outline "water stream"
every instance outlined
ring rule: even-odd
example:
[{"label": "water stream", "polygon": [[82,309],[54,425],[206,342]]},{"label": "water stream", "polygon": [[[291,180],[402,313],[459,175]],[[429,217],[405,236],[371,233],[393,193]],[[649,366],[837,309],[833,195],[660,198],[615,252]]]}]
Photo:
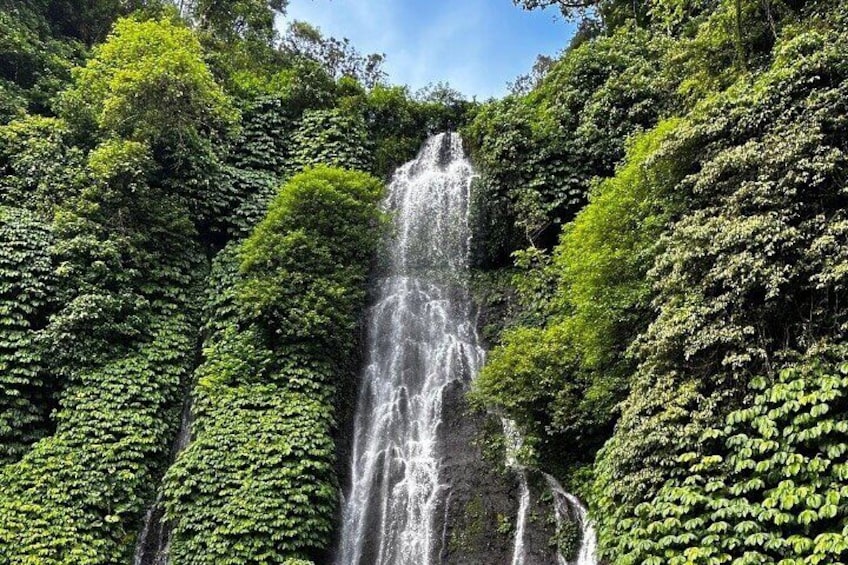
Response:
[{"label": "water stream", "polygon": [[523,439],[514,422],[505,418],[501,418],[504,432],[506,455],[506,466],[518,475],[519,487],[519,506],[517,512],[511,565],[524,565],[527,557],[526,540],[526,527],[530,504],[530,493],[527,470],[520,462],[520,451],[523,445]]},{"label": "water stream", "polygon": [[[170,527],[164,519],[164,510],[162,502],[162,493],[160,489],[154,502],[148,510],[143,521],[143,526],[136,545],[133,561],[133,565],[168,565],[169,561],[168,557],[170,544]],[[170,452],[172,462],[176,457],[189,443],[192,418],[191,401],[186,399],[183,407],[179,432]]]},{"label": "water stream", "polygon": [[[570,561],[557,552],[557,565],[597,565],[597,542],[594,527],[588,516],[588,511],[578,498],[567,492],[553,476],[542,473],[551,492],[556,527],[558,534],[567,522],[576,521],[581,533],[580,547],[574,560]],[[519,486],[519,506],[517,511],[511,565],[524,565],[528,560],[528,553],[526,545],[526,531],[528,516],[530,509],[531,496],[528,479],[528,469],[520,462],[520,454],[523,444],[523,439],[514,422],[505,418],[501,418],[504,432],[506,452],[506,466],[517,474]]]},{"label": "water stream", "polygon": [[576,520],[582,532],[581,543],[576,559],[570,563],[562,555],[558,555],[558,565],[597,565],[597,558],[596,554],[597,546],[596,534],[592,523],[588,516],[587,510],[578,498],[564,490],[557,480],[549,474],[543,474],[552,493],[555,512],[554,516],[558,530],[562,528],[566,521]]}]

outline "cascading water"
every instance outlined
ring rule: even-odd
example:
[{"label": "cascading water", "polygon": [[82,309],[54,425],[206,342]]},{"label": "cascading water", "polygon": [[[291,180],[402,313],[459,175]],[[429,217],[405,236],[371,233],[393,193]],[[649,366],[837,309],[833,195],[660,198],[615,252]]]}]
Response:
[{"label": "cascading water", "polygon": [[428,139],[416,160],[398,169],[390,185],[385,208],[394,215],[394,230],[386,248],[389,261],[384,277],[379,280],[369,320],[367,357],[355,419],[351,473],[352,483],[344,503],[341,541],[336,562],[340,565],[425,565],[438,561],[443,535],[436,522],[450,487],[441,472],[440,436],[444,393],[450,385],[469,382],[480,367],[484,354],[478,343],[472,304],[463,282],[468,269],[469,240],[468,207],[473,170],[463,151],[458,134],[441,134]]},{"label": "cascading water", "polygon": [[517,473],[519,481],[519,507],[517,512],[513,550],[511,565],[524,565],[526,560],[526,545],[525,534],[530,502],[530,492],[526,468],[519,462],[520,452],[523,445],[523,439],[514,422],[502,417],[502,423],[506,446],[506,466]]},{"label": "cascading water", "polygon": [[[144,518],[143,527],[138,539],[133,560],[133,565],[168,565],[169,561],[168,555],[170,546],[170,529],[164,518],[164,509],[162,503],[162,493],[161,488],[153,504],[148,510]],[[172,461],[188,445],[192,420],[191,402],[188,400],[184,403],[179,431],[171,451]]]},{"label": "cascading water", "polygon": [[[557,532],[561,531],[567,521],[576,521],[581,531],[581,544],[575,560],[570,562],[561,554],[557,552],[557,565],[597,565],[596,548],[597,544],[595,531],[586,509],[577,497],[565,491],[556,479],[545,472],[543,475],[551,491]],[[518,475],[519,487],[519,506],[516,519],[511,565],[525,565],[527,558],[525,534],[530,504],[530,493],[527,468],[520,462],[520,452],[523,445],[523,439],[515,423],[508,419],[502,417],[506,451],[506,466]]]},{"label": "cascading water", "polygon": [[558,565],[597,565],[596,549],[597,545],[596,534],[592,523],[589,519],[587,510],[575,496],[565,491],[556,479],[550,475],[544,474],[545,478],[551,490],[553,498],[557,530],[561,529],[566,521],[570,519],[575,519],[580,527],[582,534],[580,547],[575,561],[570,564],[562,555],[558,555]]}]

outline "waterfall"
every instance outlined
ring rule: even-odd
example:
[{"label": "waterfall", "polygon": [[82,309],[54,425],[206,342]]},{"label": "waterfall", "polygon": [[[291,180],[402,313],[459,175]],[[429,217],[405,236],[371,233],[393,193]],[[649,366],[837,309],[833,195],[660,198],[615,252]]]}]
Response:
[{"label": "waterfall", "polygon": [[559,565],[597,565],[596,548],[597,544],[596,535],[593,525],[589,519],[587,511],[581,502],[573,495],[565,491],[556,479],[550,475],[544,474],[545,478],[553,495],[556,523],[558,531],[571,515],[577,521],[582,533],[580,547],[576,560],[571,564],[561,555],[557,556]]},{"label": "waterfall", "polygon": [[501,418],[504,432],[507,468],[514,470],[518,475],[520,492],[514,539],[513,552],[511,565],[525,565],[526,551],[525,532],[530,503],[530,493],[526,468],[519,462],[520,452],[523,445],[523,439],[514,422],[505,418]]},{"label": "waterfall", "polygon": [[468,383],[483,362],[483,352],[478,343],[473,308],[464,281],[467,273],[470,237],[468,207],[473,170],[463,151],[458,134],[441,134],[428,139],[417,158],[399,169],[390,184],[384,207],[394,217],[394,228],[386,244],[387,266],[376,286],[375,301],[369,312],[366,360],[354,422],[350,488],[344,502],[341,540],[336,561],[338,565],[425,565],[438,561],[443,532],[438,528],[437,516],[449,493],[449,484],[442,475],[440,449],[443,396],[449,386]]},{"label": "waterfall", "polygon": [[[169,561],[168,556],[170,545],[170,528],[164,520],[164,509],[162,503],[162,490],[160,489],[154,502],[145,515],[142,528],[136,546],[132,565],[168,565]],[[175,459],[178,454],[188,445],[192,420],[191,402],[187,399],[183,406],[179,431],[171,451],[171,460]]]},{"label": "waterfall", "polygon": [[[565,523],[572,520],[576,521],[581,531],[581,543],[576,560],[570,562],[561,554],[557,552],[557,565],[597,565],[596,548],[597,543],[593,524],[589,519],[587,510],[577,497],[565,491],[556,479],[547,473],[542,473],[553,496],[554,517],[558,534]],[[523,438],[514,421],[501,417],[505,437],[506,466],[518,475],[519,487],[519,506],[517,514],[511,565],[525,565],[527,555],[525,535],[530,503],[530,491],[528,481],[528,470],[520,461],[520,452],[523,446]]]}]

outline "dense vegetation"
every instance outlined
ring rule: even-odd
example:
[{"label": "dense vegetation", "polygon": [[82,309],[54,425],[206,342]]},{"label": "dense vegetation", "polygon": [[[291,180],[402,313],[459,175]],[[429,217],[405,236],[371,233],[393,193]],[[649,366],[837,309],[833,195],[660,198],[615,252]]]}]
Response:
[{"label": "dense vegetation", "polygon": [[350,388],[357,366],[355,356],[357,316],[364,307],[367,268],[379,230],[376,203],[381,194],[381,182],[365,174],[319,167],[292,177],[271,204],[267,215],[244,242],[221,253],[216,261],[207,316],[209,323],[203,363],[198,369],[195,392],[193,441],[168,472],[165,486],[168,513],[175,526],[172,556],[182,563],[245,563],[256,559],[279,563],[290,557],[311,558],[329,545],[337,499],[333,434],[338,389]]},{"label": "dense vegetation", "polygon": [[655,2],[628,17],[625,2],[597,2],[603,24],[589,27],[530,91],[484,106],[466,132],[484,172],[478,191],[478,262],[487,269],[509,267],[508,252],[515,257],[514,285],[518,294],[490,360],[473,390],[476,403],[505,412],[518,422],[533,447],[529,462],[562,478],[589,501],[597,523],[603,560],[616,564],[715,563],[839,563],[848,557],[842,457],[845,446],[844,232],[848,91],[848,11],[838,2]]},{"label": "dense vegetation", "polygon": [[273,30],[274,13],[285,5],[247,0],[193,3],[181,14],[170,3],[97,0],[83,3],[41,0],[0,4],[0,354],[0,563],[129,563],[143,518],[170,463],[184,398],[193,399],[192,444],[168,471],[161,494],[173,532],[172,556],[187,563],[301,562],[322,557],[330,542],[338,503],[337,423],[349,408],[358,356],[358,330],[373,247],[383,222],[377,208],[385,175],[412,156],[426,135],[465,114],[469,105],[443,86],[419,97],[380,82],[379,57],[363,57],[350,46],[297,23],[281,40]]},{"label": "dense vegetation", "polygon": [[[366,55],[300,21],[279,36],[272,24],[284,1],[232,0],[172,4],[154,0],[0,1],[0,564],[129,563],[145,511],[159,494],[172,530],[174,563],[317,563],[326,560],[338,511],[340,422],[350,408],[359,357],[359,327],[373,250],[384,222],[377,205],[385,178],[435,130],[460,127],[480,172],[473,191],[475,268],[505,288],[489,288],[487,295],[509,303],[487,334],[495,346],[470,396],[476,406],[512,417],[526,438],[523,462],[558,477],[589,503],[597,526],[602,557],[607,564],[828,564],[848,561],[846,277],[848,273],[848,9],[840,0],[529,0],[516,2],[530,9],[554,4],[583,21],[571,45],[555,60],[543,61],[507,97],[477,106],[444,86],[419,94],[385,84],[380,55]],[[172,447],[186,398],[192,405],[191,443],[174,461]]]}]

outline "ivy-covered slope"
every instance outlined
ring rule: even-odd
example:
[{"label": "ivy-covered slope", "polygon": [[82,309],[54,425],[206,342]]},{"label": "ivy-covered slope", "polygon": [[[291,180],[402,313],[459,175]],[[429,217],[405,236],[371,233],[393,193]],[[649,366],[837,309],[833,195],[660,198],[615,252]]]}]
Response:
[{"label": "ivy-covered slope", "polygon": [[0,246],[3,250],[0,262],[0,360],[0,442],[3,450],[0,460],[6,463],[15,461],[24,454],[29,446],[49,432],[48,418],[53,402],[45,351],[36,338],[36,332],[45,326],[54,299],[55,283],[49,251],[52,244],[52,234],[50,227],[24,208],[0,208]]},{"label": "ivy-covered slope", "polygon": [[[486,177],[522,164],[521,158],[496,159],[497,149],[475,141],[485,156],[482,195],[503,185],[512,214],[525,213],[519,204],[530,187],[586,181],[588,204],[577,208],[553,244],[526,231],[534,248],[516,253],[518,299],[507,322],[516,325],[503,334],[474,390],[475,402],[504,411],[521,424],[533,449],[529,459],[544,470],[555,472],[590,503],[598,530],[602,559],[610,563],[842,563],[846,558],[840,446],[847,440],[841,423],[844,353],[843,217],[845,212],[846,147],[846,10],[839,2],[713,2],[666,12],[672,3],[659,2],[639,19],[640,30],[631,21],[605,33],[643,38],[652,47],[637,54],[627,69],[656,65],[657,74],[641,73],[658,95],[660,112],[639,126],[648,130],[626,140],[611,134],[608,143],[625,143],[625,158],[616,167],[614,154],[580,174],[530,172],[532,182]],[[603,35],[567,52],[531,94],[511,99],[529,112],[578,86],[583,79],[562,72],[573,60],[606,61]],[[641,105],[628,97],[642,83],[605,98],[610,116],[626,116]],[[573,125],[570,139],[581,140],[583,125]],[[592,92],[610,92],[612,77]],[[519,124],[532,129],[540,122],[522,118]],[[479,116],[505,113],[493,105]],[[543,206],[542,222],[557,221]],[[512,228],[522,228],[521,215],[512,217]],[[542,188],[542,202],[558,193]],[[565,146],[551,137],[550,148]]]},{"label": "ivy-covered slope", "polygon": [[[846,162],[845,110],[847,77],[843,54],[848,35],[818,26],[792,34],[779,44],[772,68],[742,93],[733,89],[698,109],[684,135],[700,148],[689,175],[678,185],[687,195],[686,213],[664,234],[652,272],[656,317],[634,347],[641,364],[633,379],[631,398],[625,402],[619,428],[600,460],[598,492],[610,526],[642,501],[649,500],[664,482],[684,472],[675,462],[677,457],[699,443],[700,428],[711,427],[726,411],[747,401],[747,384],[755,374],[776,377],[783,367],[825,345],[841,346],[844,341],[841,273],[844,263],[838,250],[845,202],[842,194]],[[609,533],[627,530],[626,522]]]},{"label": "ivy-covered slope", "polygon": [[365,286],[372,250],[379,234],[380,217],[376,205],[383,191],[380,181],[365,174],[318,167],[292,177],[272,203],[267,216],[244,242],[223,252],[216,261],[217,295],[208,313],[213,326],[205,345],[204,364],[198,369],[191,443],[168,472],[165,485],[168,518],[174,523],[173,556],[180,563],[213,563],[278,562],[319,557],[330,543],[339,487],[335,472],[333,430],[337,423],[337,390],[347,388],[355,372],[358,318],[365,302]]},{"label": "ivy-covered slope", "polygon": [[[19,201],[51,224],[52,239],[46,239],[43,281],[52,281],[54,289],[49,317],[26,328],[26,334],[44,361],[38,372],[48,384],[48,408],[59,402],[52,420],[56,432],[40,440],[16,462],[3,468],[0,478],[3,495],[0,499],[0,562],[105,563],[124,561],[139,517],[166,462],[169,442],[175,431],[175,412],[182,385],[194,364],[197,318],[193,303],[204,269],[204,259],[190,211],[190,195],[170,193],[162,184],[155,153],[173,150],[162,142],[162,131],[152,124],[142,132],[114,128],[108,120],[94,118],[95,129],[80,130],[72,119],[66,125],[32,122],[27,127],[13,123],[10,130],[24,133],[5,137],[22,145],[23,153],[5,152],[7,168],[36,172],[24,182],[8,182],[10,188],[19,187]],[[105,107],[120,106],[120,112],[143,114],[157,104],[173,108],[167,92],[155,103],[133,94],[143,87],[125,75],[118,100],[112,79],[133,64],[141,67],[158,58],[160,77],[172,71],[167,61],[141,43],[143,36],[160,37],[159,48],[165,51],[181,40],[184,60],[194,64],[194,74],[185,74],[184,89],[206,82],[208,90],[184,101],[186,105],[213,109],[206,103],[224,100],[200,59],[200,44],[187,42],[179,28],[166,23],[124,21],[111,42],[98,50],[89,67],[77,74],[77,89],[66,92],[69,101],[82,90],[89,98],[75,103],[73,112],[102,118]],[[37,159],[43,144],[62,145],[65,127],[70,133],[86,135],[95,146],[72,158],[70,169]],[[27,137],[32,130],[58,132],[54,138]],[[39,265],[29,257],[23,257],[12,269]],[[194,124],[181,124],[188,134]]]}]

